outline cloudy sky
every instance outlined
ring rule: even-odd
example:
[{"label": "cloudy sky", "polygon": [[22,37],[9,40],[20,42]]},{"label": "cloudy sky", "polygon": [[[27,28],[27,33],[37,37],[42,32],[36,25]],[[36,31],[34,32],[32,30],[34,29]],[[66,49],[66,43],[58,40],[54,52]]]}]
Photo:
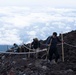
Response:
[{"label": "cloudy sky", "polygon": [[21,44],[23,42],[27,43],[28,42],[32,41],[33,38],[38,37],[40,39],[45,39],[55,31],[59,33],[58,34],[62,32],[64,33],[68,32],[72,30],[76,30],[76,1],[74,0],[0,0],[0,44],[13,44],[15,41],[17,44]]}]

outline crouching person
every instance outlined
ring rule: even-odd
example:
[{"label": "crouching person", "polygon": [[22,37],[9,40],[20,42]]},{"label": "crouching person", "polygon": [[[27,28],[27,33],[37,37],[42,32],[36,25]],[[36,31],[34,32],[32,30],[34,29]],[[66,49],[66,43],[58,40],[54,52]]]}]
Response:
[{"label": "crouching person", "polygon": [[19,52],[20,48],[19,47],[16,43],[14,43],[12,48],[10,49],[14,51],[12,52]]}]

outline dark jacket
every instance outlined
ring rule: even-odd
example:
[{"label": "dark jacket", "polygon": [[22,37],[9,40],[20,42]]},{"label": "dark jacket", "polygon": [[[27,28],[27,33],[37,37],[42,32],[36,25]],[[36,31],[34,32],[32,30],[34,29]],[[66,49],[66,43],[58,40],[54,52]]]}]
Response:
[{"label": "dark jacket", "polygon": [[34,40],[31,45],[32,47],[32,48],[36,49],[40,47],[40,42],[36,40]]},{"label": "dark jacket", "polygon": [[51,47],[56,47],[59,41],[60,42],[62,41],[57,37],[55,38],[51,36],[49,37],[48,38],[46,44],[51,44]]}]

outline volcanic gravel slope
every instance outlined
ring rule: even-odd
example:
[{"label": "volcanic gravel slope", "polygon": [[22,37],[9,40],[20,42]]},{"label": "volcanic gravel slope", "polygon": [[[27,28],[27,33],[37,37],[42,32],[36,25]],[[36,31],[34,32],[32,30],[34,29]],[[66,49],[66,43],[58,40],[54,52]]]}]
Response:
[{"label": "volcanic gravel slope", "polygon": [[[60,59],[58,63],[56,64],[55,65],[52,61],[52,63],[48,63],[47,61],[43,59],[29,58],[24,58],[27,56],[23,55],[14,55],[8,54],[10,55],[0,54],[0,75],[76,75],[76,46],[75,48],[76,44],[76,31],[72,31],[68,33],[66,33],[62,36],[64,36],[64,43],[65,41],[64,46],[64,52],[65,60],[66,61],[62,62],[62,57],[61,52],[62,54],[61,49],[61,45],[58,45],[58,50],[60,55]],[[70,44],[72,46],[69,46]],[[67,45],[68,43],[69,45]]]}]

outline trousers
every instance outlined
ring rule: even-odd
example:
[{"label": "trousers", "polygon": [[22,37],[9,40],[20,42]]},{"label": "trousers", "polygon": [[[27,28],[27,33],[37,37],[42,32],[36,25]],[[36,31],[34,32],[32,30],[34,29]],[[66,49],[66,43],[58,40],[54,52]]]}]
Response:
[{"label": "trousers", "polygon": [[51,61],[54,53],[55,56],[55,62],[57,62],[60,57],[58,52],[57,47],[50,47],[49,52],[49,60]]}]

